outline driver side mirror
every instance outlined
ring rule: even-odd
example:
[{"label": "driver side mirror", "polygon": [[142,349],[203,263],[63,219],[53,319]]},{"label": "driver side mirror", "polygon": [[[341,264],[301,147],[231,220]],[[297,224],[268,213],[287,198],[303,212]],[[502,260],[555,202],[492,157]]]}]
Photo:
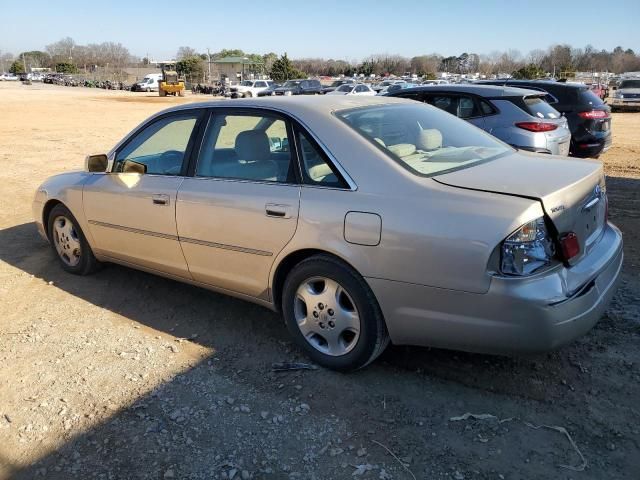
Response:
[{"label": "driver side mirror", "polygon": [[103,154],[96,155],[88,155],[85,159],[85,170],[89,172],[99,172],[103,173],[107,171],[108,165],[108,160],[107,155]]}]

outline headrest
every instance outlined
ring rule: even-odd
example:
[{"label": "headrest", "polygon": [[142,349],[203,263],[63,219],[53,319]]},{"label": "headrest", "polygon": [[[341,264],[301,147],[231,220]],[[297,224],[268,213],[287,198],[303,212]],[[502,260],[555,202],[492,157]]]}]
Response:
[{"label": "headrest", "polygon": [[270,153],[270,146],[267,134],[261,130],[250,130],[242,132],[236,137],[235,146],[235,150],[237,155],[240,160],[250,161],[263,160],[269,159]]},{"label": "headrest", "polygon": [[430,151],[438,149],[442,147],[442,135],[440,131],[436,129],[425,129],[419,131],[418,135],[417,144],[418,149],[426,151]]},{"label": "headrest", "polygon": [[403,157],[411,155],[416,151],[416,146],[412,144],[404,143],[399,144],[387,146],[387,149],[399,157]]}]

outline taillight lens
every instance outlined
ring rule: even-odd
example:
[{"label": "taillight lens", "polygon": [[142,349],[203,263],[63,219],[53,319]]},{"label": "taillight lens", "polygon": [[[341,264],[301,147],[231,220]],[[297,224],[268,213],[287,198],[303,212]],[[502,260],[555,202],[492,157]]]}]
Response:
[{"label": "taillight lens", "polygon": [[563,257],[567,261],[578,255],[580,251],[580,247],[577,235],[573,231],[565,234],[560,237],[560,243],[562,251]]},{"label": "taillight lens", "polygon": [[539,122],[519,122],[515,124],[519,128],[534,132],[544,132],[553,131],[559,127],[555,124],[551,123]]},{"label": "taillight lens", "polygon": [[521,276],[529,275],[551,263],[554,253],[554,246],[548,234],[543,216],[530,222],[526,223],[504,240],[501,251],[501,272],[508,275]]},{"label": "taillight lens", "polygon": [[590,110],[592,111],[579,112],[578,114],[581,118],[588,119],[601,119],[608,118],[609,116],[608,112],[601,110]]}]

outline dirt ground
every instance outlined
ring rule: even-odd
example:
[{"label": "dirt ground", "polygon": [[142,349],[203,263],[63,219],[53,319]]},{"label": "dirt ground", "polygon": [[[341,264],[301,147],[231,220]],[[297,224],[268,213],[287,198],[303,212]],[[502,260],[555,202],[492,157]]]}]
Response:
[{"label": "dirt ground", "polygon": [[[86,153],[103,153],[145,117],[170,105],[208,97],[160,98],[147,94],[0,82],[0,363],[0,478],[11,478],[290,479],[640,479],[640,213],[640,113],[613,114],[614,147],[602,157],[608,177],[611,218],[625,233],[624,280],[608,312],[590,334],[557,352],[522,358],[507,358],[422,348],[392,347],[365,371],[344,375],[321,369],[274,373],[273,362],[308,361],[292,343],[279,317],[254,305],[161,278],[113,265],[88,278],[63,273],[48,245],[38,237],[31,218],[31,200],[37,186],[50,174],[81,168]],[[489,414],[495,417],[454,419],[466,413]]]}]

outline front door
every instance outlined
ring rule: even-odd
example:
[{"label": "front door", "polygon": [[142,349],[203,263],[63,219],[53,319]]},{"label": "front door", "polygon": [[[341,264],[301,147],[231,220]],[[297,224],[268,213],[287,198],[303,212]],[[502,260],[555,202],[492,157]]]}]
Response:
[{"label": "front door", "polygon": [[276,114],[260,109],[214,109],[203,139],[193,177],[185,179],[178,191],[176,217],[179,238],[193,279],[231,291],[268,300],[268,283],[270,270],[277,255],[293,237],[297,225],[300,192],[296,161],[289,145],[291,128],[286,119]]},{"label": "front door", "polygon": [[152,121],[141,129],[116,151],[111,172],[103,174],[94,174],[84,187],[84,209],[98,254],[178,276],[189,278],[188,268],[178,240],[175,218],[177,191],[183,180],[190,149],[194,141],[196,123],[203,111],[191,110],[187,112],[175,112]]}]

